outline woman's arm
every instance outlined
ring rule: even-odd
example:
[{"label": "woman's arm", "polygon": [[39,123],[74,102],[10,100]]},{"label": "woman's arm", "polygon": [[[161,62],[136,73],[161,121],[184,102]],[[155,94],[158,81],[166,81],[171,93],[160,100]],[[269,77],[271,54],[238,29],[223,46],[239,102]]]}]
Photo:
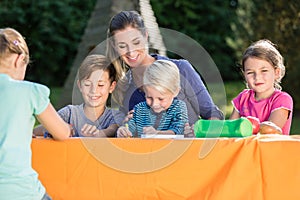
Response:
[{"label": "woman's arm", "polygon": [[[197,95],[196,96],[197,101],[190,101],[190,102],[194,109],[200,110],[200,114],[201,118],[208,119],[224,119],[224,115],[214,103],[210,95],[199,74],[197,73],[189,62],[185,60],[181,60],[179,68],[181,75],[187,80],[183,80],[183,82],[186,82],[184,86],[185,94],[188,100],[192,99],[194,97],[190,97],[189,93]],[[187,90],[193,90],[192,92]]]}]

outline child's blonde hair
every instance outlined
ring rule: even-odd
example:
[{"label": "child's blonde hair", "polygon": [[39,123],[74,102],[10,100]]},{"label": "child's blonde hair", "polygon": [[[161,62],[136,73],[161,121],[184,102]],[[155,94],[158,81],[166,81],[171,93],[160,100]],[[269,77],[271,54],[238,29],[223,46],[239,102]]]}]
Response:
[{"label": "child's blonde hair", "polygon": [[24,54],[24,61],[27,65],[29,62],[29,50],[27,45],[24,39],[20,33],[14,29],[12,28],[3,28],[5,29],[0,29],[0,65],[2,65],[4,61],[5,63],[5,58],[9,56],[11,54]]},{"label": "child's blonde hair", "polygon": [[143,81],[143,85],[145,86],[149,86],[153,87],[160,92],[163,93],[169,90],[172,94],[177,95],[179,91],[180,87],[180,74],[178,68],[175,63],[172,62],[167,60],[156,60],[155,62],[148,67],[147,68],[144,73]]},{"label": "child's blonde hair", "polygon": [[283,57],[272,42],[266,39],[263,39],[253,43],[252,45],[247,48],[243,55],[242,62],[242,69],[244,72],[244,64],[249,57],[254,57],[265,60],[268,62],[276,69],[278,68],[280,71],[279,77],[275,80],[274,87],[279,90],[283,89],[280,85],[281,81],[285,74],[285,69]]},{"label": "child's blonde hair", "polygon": [[85,80],[85,79],[89,78],[91,74],[95,71],[101,69],[99,70],[107,71],[109,74],[109,78],[112,84],[113,81],[118,81],[118,76],[116,72],[115,67],[107,60],[105,56],[96,54],[92,54],[94,55],[88,55],[81,64],[78,71],[78,75],[79,81]]}]

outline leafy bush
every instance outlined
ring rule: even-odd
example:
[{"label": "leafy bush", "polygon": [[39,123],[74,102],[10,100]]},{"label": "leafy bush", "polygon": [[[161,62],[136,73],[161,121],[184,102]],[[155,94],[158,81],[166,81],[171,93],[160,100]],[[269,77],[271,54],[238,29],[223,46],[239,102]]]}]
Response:
[{"label": "leafy bush", "polygon": [[31,62],[27,72],[26,79],[35,81],[54,86],[59,86],[63,85],[76,54],[78,43],[79,43],[85,27],[92,11],[93,11],[95,0],[88,1],[74,0],[50,0],[52,1],[42,0],[37,1],[29,0],[6,0],[4,1],[0,1],[0,27],[11,27],[17,29],[26,39],[30,51],[32,64]]},{"label": "leafy bush", "polygon": [[300,93],[298,92],[300,85],[300,78],[299,80],[300,73],[299,69],[300,65],[300,57],[299,50],[300,40],[299,36],[300,32],[300,22],[299,18],[300,14],[300,4],[296,1],[291,1],[287,2],[283,0],[279,0],[271,2],[266,0],[254,0],[250,2],[247,0],[240,0],[239,3],[238,14],[239,12],[238,19],[239,23],[237,23],[235,32],[243,43],[240,47],[240,49],[236,48],[236,52],[242,52],[241,48],[244,49],[252,42],[261,39],[265,38],[270,40],[278,46],[278,48],[285,60],[286,70],[286,74],[282,81],[283,90],[287,91],[294,98],[294,107],[296,110],[300,110]]},{"label": "leafy bush", "polygon": [[233,0],[229,1],[211,0],[213,1],[185,0],[166,0],[162,1],[158,0],[151,0],[153,9],[160,27],[173,29],[185,34],[197,41],[211,56],[218,68],[224,80],[236,80],[241,78],[236,68],[237,57],[236,59],[234,51],[228,44],[227,40],[235,41],[234,35],[231,26],[237,20],[236,11],[237,1]]}]

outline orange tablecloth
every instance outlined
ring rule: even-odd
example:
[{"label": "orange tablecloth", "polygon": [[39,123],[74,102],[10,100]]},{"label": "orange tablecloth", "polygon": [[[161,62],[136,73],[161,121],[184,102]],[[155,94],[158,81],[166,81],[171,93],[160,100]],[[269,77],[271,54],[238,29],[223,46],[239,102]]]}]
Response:
[{"label": "orange tablecloth", "polygon": [[253,199],[257,200],[300,199],[300,140],[295,136],[276,136],[272,135],[265,137],[233,138],[203,139],[125,139],[111,138],[95,139],[87,138],[83,139],[73,138],[62,142],[49,139],[33,139],[32,147],[33,153],[33,167],[39,174],[40,179],[54,200],[143,199],[158,199],[171,200],[184,199],[229,200]]}]

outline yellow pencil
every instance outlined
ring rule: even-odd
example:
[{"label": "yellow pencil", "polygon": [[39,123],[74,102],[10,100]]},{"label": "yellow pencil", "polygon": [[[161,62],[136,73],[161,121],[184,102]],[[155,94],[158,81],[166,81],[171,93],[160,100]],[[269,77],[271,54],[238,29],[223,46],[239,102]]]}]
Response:
[{"label": "yellow pencil", "polygon": [[[128,123],[125,123],[125,127],[129,130],[129,128]],[[129,138],[133,136],[127,136]]]}]

